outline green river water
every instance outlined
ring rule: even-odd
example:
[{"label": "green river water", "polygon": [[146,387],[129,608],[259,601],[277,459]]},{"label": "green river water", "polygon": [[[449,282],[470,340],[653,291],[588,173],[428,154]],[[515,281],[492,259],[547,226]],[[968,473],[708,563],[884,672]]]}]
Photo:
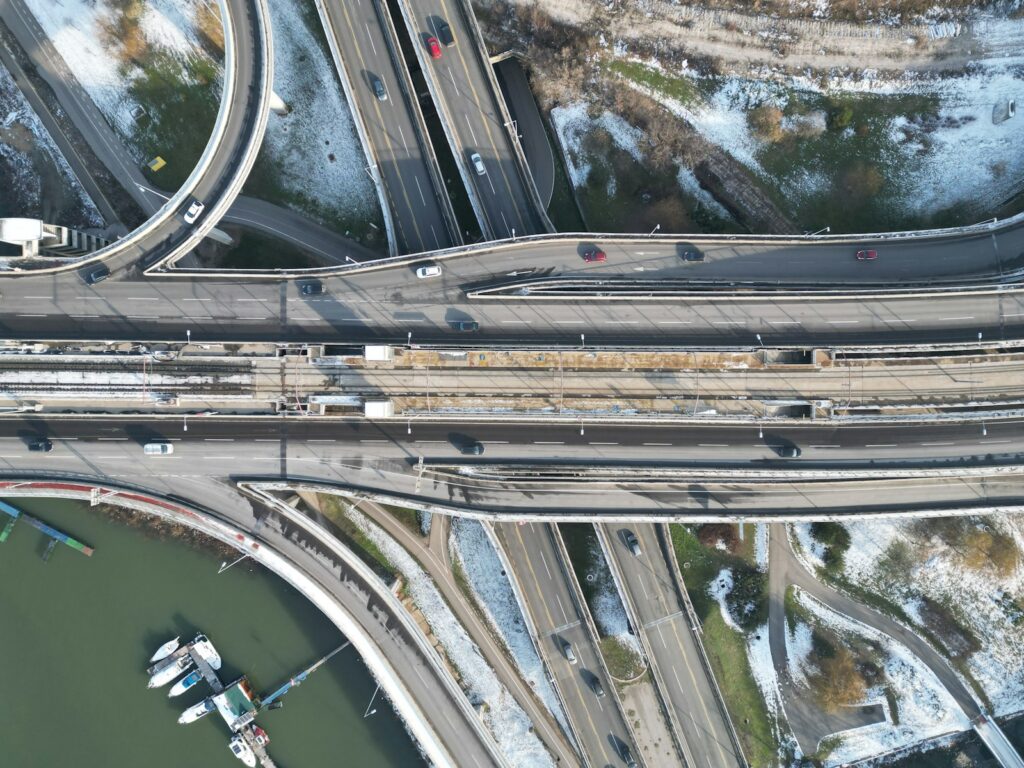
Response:
[{"label": "green river water", "polygon": [[[244,672],[261,694],[268,694],[291,676],[344,641],[336,629],[292,588],[247,560],[218,575],[221,555],[125,526],[73,501],[31,499],[12,503],[97,549],[91,559],[60,544],[47,564],[40,559],[47,541],[41,532],[19,522],[7,542],[0,545],[0,765],[9,768],[182,768],[230,768],[243,765],[228,752],[228,728],[216,713],[184,727],[175,722],[181,711],[207,694],[203,682],[176,699],[167,698],[168,688],[148,690],[144,672],[149,656],[166,640],[178,634],[188,640],[197,630],[207,633],[225,661],[219,675],[225,683]],[[376,685],[357,654],[349,647],[283,697],[284,707],[262,713],[257,721],[271,736],[269,752],[281,768],[420,766],[424,762],[387,701],[378,696],[371,717],[362,717]]]}]

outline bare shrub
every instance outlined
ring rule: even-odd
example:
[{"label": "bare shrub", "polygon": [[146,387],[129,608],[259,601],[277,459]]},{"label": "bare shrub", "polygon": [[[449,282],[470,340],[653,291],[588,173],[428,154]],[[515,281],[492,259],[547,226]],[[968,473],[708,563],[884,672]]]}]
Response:
[{"label": "bare shrub", "polygon": [[710,548],[722,547],[731,553],[736,553],[738,546],[738,537],[735,525],[723,523],[709,523],[700,526],[697,531],[697,537],[701,544]]},{"label": "bare shrub", "polygon": [[771,105],[761,105],[750,110],[747,114],[748,124],[755,135],[767,142],[776,143],[784,137],[782,126],[783,113],[778,107]]},{"label": "bare shrub", "polygon": [[856,664],[853,654],[845,646],[835,646],[833,656],[818,659],[818,673],[811,678],[817,700],[826,712],[834,713],[841,707],[856,704],[864,700],[866,693],[866,683]]}]

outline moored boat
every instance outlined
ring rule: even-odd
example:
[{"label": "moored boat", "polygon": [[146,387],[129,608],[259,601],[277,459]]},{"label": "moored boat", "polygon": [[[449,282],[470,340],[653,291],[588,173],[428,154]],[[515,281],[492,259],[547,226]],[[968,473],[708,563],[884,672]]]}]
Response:
[{"label": "moored boat", "polygon": [[180,695],[202,680],[202,675],[198,670],[194,670],[178,681],[169,691],[168,696],[173,697]]},{"label": "moored boat", "polygon": [[251,748],[240,734],[235,734],[229,742],[229,748],[234,756],[235,756],[250,768],[256,767],[256,756]]},{"label": "moored boat", "polygon": [[193,661],[190,655],[186,654],[184,655],[168,659],[167,663],[159,666],[152,672],[147,688],[158,688],[169,683],[191,667],[193,666]]},{"label": "moored boat", "polygon": [[222,661],[220,656],[213,645],[204,634],[197,635],[191,646],[197,655],[209,664],[212,669],[219,670],[221,666]]},{"label": "moored boat", "polygon": [[158,662],[165,658],[175,651],[180,645],[180,635],[163,644],[153,655],[148,662],[151,664]]},{"label": "moored boat", "polygon": [[179,724],[186,724],[194,722],[210,713],[216,710],[216,706],[210,697],[192,706],[185,710],[178,719]]}]

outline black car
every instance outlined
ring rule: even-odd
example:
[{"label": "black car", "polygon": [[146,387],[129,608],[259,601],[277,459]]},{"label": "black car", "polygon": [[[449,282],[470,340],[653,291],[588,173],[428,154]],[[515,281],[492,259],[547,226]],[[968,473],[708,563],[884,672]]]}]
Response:
[{"label": "black car", "polygon": [[802,454],[800,447],[793,445],[781,445],[773,447],[773,450],[777,455],[783,458],[798,458]]},{"label": "black car", "polygon": [[625,543],[633,555],[639,558],[642,554],[637,536],[631,531],[626,531],[624,535]]},{"label": "black car", "polygon": [[484,446],[479,442],[473,442],[464,444],[459,447],[460,452],[465,455],[469,455],[478,456],[484,454]]},{"label": "black car", "polygon": [[323,294],[323,285],[318,281],[311,281],[302,284],[300,290],[302,294],[308,296]]},{"label": "black car", "polygon": [[705,259],[705,255],[703,252],[699,251],[688,250],[683,252],[681,255],[682,260],[686,262],[703,262]]},{"label": "black car", "polygon": [[372,82],[372,87],[377,99],[382,102],[388,100],[388,94],[385,86],[383,82],[380,78],[374,78]]},{"label": "black car", "polygon": [[104,280],[110,276],[111,272],[109,268],[105,265],[98,265],[85,274],[85,282],[90,285],[94,285]]},{"label": "black car", "polygon": [[47,438],[39,438],[28,443],[28,450],[36,452],[50,452],[53,448],[52,442]]},{"label": "black car", "polygon": [[455,44],[454,36],[448,22],[440,21],[436,27],[437,36],[443,45],[450,47]]},{"label": "black car", "polygon": [[479,330],[479,322],[472,320],[459,320],[452,323],[453,329],[460,332],[473,332]]}]

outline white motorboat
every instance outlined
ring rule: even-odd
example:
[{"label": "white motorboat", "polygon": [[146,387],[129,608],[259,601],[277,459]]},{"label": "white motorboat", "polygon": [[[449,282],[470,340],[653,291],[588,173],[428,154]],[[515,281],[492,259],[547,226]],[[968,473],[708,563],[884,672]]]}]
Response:
[{"label": "white motorboat", "polygon": [[213,645],[204,634],[197,635],[191,646],[197,655],[209,664],[212,669],[217,670],[221,668],[222,661],[220,656]]},{"label": "white motorboat", "polygon": [[216,709],[216,705],[211,698],[207,698],[185,710],[178,719],[178,724],[186,724],[194,722],[200,719]]},{"label": "white motorboat", "polygon": [[256,767],[256,757],[253,751],[240,734],[235,734],[229,742],[229,748],[234,756],[241,760],[244,764],[250,768]]},{"label": "white motorboat", "polygon": [[186,676],[176,682],[169,691],[168,696],[173,697],[180,695],[202,680],[202,675],[198,670],[194,670]]},{"label": "white motorboat", "polygon": [[179,648],[180,644],[180,635],[164,643],[154,654],[149,661],[152,664],[162,660]]},{"label": "white motorboat", "polygon": [[174,680],[191,667],[193,666],[193,661],[190,655],[186,654],[166,660],[167,663],[159,666],[152,672],[147,688],[157,688],[167,684]]}]

